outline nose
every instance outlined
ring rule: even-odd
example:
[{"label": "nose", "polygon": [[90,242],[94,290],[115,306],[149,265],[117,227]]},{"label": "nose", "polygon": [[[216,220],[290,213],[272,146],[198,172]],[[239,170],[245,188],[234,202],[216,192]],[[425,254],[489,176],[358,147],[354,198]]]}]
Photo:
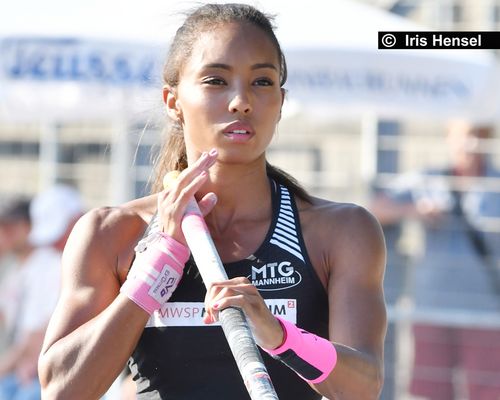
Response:
[{"label": "nose", "polygon": [[228,106],[230,113],[236,113],[247,114],[252,111],[252,107],[251,103],[250,96],[244,89],[237,89],[233,94]]}]

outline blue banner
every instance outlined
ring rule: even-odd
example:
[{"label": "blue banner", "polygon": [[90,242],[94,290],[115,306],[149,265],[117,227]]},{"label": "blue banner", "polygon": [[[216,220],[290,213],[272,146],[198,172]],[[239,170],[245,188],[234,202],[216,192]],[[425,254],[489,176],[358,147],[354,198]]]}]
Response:
[{"label": "blue banner", "polygon": [[142,86],[159,85],[161,78],[161,49],[151,46],[118,42],[101,42],[76,39],[26,38],[5,38],[0,41],[0,66],[3,76],[8,80],[61,81],[69,81],[118,85],[137,85]]}]

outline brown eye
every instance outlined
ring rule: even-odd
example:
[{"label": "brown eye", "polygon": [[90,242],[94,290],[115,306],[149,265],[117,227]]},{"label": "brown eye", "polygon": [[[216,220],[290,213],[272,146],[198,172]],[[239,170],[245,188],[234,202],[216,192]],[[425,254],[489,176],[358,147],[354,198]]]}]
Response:
[{"label": "brown eye", "polygon": [[213,77],[215,78],[208,78],[204,80],[203,81],[204,84],[213,85],[225,85],[226,83],[223,79]]},{"label": "brown eye", "polygon": [[274,83],[271,79],[267,78],[258,78],[254,83],[254,85],[259,86],[273,86],[274,84]]}]

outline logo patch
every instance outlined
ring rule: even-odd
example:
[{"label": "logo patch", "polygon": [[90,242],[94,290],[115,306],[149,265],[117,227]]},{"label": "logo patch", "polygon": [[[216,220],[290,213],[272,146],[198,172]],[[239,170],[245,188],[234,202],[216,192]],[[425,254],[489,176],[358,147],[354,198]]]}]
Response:
[{"label": "logo patch", "polygon": [[[168,302],[163,305],[161,309],[153,312],[145,328],[174,326],[178,327],[209,326],[219,326],[219,322],[208,325],[203,322],[203,317],[205,313],[204,302],[178,302],[172,303]],[[295,299],[265,299],[264,301],[273,315],[278,316],[286,320],[295,324],[297,323],[297,304]]]},{"label": "logo patch", "polygon": [[259,291],[277,291],[291,288],[298,285],[301,282],[302,278],[301,274],[287,261],[280,262],[282,263],[274,262],[265,264],[260,267],[252,265],[252,273],[248,278]]},{"label": "logo patch", "polygon": [[180,274],[168,265],[166,264],[150,289],[149,288],[148,294],[161,304],[165,299],[167,295],[169,298],[177,286],[178,282],[180,279]]}]

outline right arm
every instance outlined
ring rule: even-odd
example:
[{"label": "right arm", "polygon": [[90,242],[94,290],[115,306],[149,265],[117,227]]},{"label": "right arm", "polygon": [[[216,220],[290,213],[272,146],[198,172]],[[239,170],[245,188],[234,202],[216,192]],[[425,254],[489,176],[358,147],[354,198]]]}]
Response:
[{"label": "right arm", "polygon": [[39,373],[43,397],[53,399],[98,399],[109,387],[122,370],[137,343],[149,316],[145,311],[119,292],[120,280],[118,271],[119,257],[125,247],[124,241],[128,241],[128,248],[144,227],[144,223],[138,218],[121,218],[122,211],[114,210],[96,210],[88,213],[77,223],[66,246],[63,258],[63,272],[61,296],[48,328],[39,361]]},{"label": "right arm", "polygon": [[[133,293],[134,285],[124,285],[127,295],[119,293],[126,274],[120,266],[129,267],[131,260],[131,250],[145,229],[145,221],[134,213],[123,209],[108,210],[91,211],[77,223],[69,239],[64,252],[61,296],[48,328],[39,363],[39,374],[43,397],[53,399],[94,399],[102,396],[120,373],[137,344],[150,314],[130,299],[140,300]],[[200,188],[207,178],[206,171],[215,163],[216,153],[206,154],[184,171],[168,191],[158,194],[156,207],[165,233],[175,241],[184,241],[180,229],[180,222],[189,200]],[[198,203],[204,216],[211,211],[217,199],[209,192]]]}]

